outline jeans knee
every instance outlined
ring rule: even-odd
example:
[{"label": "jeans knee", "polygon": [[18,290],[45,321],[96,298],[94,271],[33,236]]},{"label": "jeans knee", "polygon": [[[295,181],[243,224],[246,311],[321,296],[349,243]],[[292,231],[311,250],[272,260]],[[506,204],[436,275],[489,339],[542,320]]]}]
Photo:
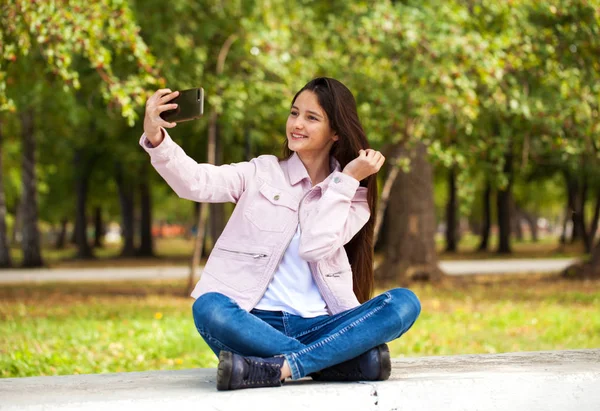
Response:
[{"label": "jeans knee", "polygon": [[231,304],[231,300],[229,298],[222,294],[214,292],[210,292],[202,295],[196,299],[193,304],[192,309],[194,320],[198,329],[205,328],[219,327],[220,324],[226,321],[223,317],[225,305]]},{"label": "jeans knee", "polygon": [[409,328],[417,319],[421,311],[421,305],[419,300],[415,293],[410,290],[403,288],[397,288],[388,291],[388,293],[391,297],[391,303],[394,307],[394,310],[400,318],[402,325]]}]

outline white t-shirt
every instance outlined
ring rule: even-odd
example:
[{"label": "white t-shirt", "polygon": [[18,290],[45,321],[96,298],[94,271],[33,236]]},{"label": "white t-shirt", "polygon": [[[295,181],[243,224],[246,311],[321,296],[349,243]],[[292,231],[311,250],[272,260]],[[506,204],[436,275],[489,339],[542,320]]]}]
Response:
[{"label": "white t-shirt", "polygon": [[297,230],[288,247],[264,295],[255,308],[270,311],[283,311],[306,318],[310,318],[322,315],[327,315],[326,304],[322,297],[311,273],[308,263],[298,255],[300,232],[300,226]]}]

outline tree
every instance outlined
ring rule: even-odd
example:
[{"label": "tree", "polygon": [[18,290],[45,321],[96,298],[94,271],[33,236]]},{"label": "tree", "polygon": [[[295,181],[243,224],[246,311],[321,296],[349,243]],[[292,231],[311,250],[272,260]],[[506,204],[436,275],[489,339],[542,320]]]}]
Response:
[{"label": "tree", "polygon": [[[119,104],[123,115],[132,123],[135,117],[134,104],[143,101],[143,84],[156,83],[152,67],[152,58],[139,34],[127,3],[102,0],[91,6],[86,1],[72,0],[67,8],[54,3],[34,4],[25,0],[16,0],[2,6],[0,40],[0,54],[3,58],[0,68],[0,110],[19,111],[23,138],[23,228],[24,266],[42,266],[37,223],[37,206],[35,168],[35,105],[39,94],[39,83],[37,95],[29,86],[30,73],[27,69],[46,73],[76,89],[80,87],[78,62],[82,59],[92,66],[103,81],[100,88],[107,100],[113,100]],[[132,55],[135,69],[131,69],[131,64],[119,64],[116,57]],[[11,90],[20,90],[11,96],[6,84],[11,84]],[[130,68],[122,71],[123,66]]]}]

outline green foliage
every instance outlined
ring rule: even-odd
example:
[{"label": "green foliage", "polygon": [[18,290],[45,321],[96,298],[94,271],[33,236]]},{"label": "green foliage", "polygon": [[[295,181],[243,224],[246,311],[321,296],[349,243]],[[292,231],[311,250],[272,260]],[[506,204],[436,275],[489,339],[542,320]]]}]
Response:
[{"label": "green foliage", "polygon": [[104,81],[101,91],[106,99],[116,101],[120,106],[123,114],[131,123],[135,118],[135,106],[143,103],[147,84],[156,84],[154,61],[144,41],[139,34],[139,30],[126,1],[103,0],[91,3],[81,0],[71,0],[67,2],[49,1],[38,4],[25,0],[16,0],[3,4],[0,20],[2,28],[0,40],[0,110],[15,110],[14,102],[6,94],[6,84],[14,80],[7,76],[6,72],[14,62],[23,59],[29,66],[41,58],[44,62],[40,74],[50,73],[60,78],[67,85],[79,89],[81,85],[80,74],[82,67],[77,64],[79,58],[86,59],[89,68],[93,69]]},{"label": "green foliage", "polygon": [[[40,124],[36,132],[40,143],[40,198],[45,207],[43,218],[52,222],[61,218],[60,203],[73,203],[73,149],[81,149],[93,165],[91,203],[118,211],[113,175],[116,162],[123,164],[129,182],[148,175],[154,184],[161,180],[145,167],[148,158],[135,146],[141,132],[139,119],[143,114],[145,98],[159,86],[180,89],[201,86],[206,90],[206,112],[219,112],[219,139],[224,149],[223,162],[245,160],[247,142],[251,142],[250,155],[280,152],[287,112],[293,93],[317,74],[340,78],[355,94],[362,123],[374,148],[385,150],[399,143],[426,142],[433,163],[440,168],[457,167],[462,215],[474,208],[473,198],[487,179],[497,188],[507,187],[509,177],[524,187],[516,190],[537,193],[560,170],[588,170],[590,180],[600,181],[597,161],[600,144],[600,62],[600,3],[596,0],[533,1],[378,1],[235,1],[221,2],[174,0],[103,0],[90,3],[82,0],[49,1],[39,5],[23,0],[2,4],[0,39],[0,106],[5,113],[6,151],[18,153],[18,123],[12,114],[33,104]],[[172,129],[175,139],[199,162],[206,158],[207,117]],[[5,163],[8,207],[19,198],[18,164],[11,156]],[[503,172],[507,153],[513,153],[514,176]],[[554,168],[530,185],[530,176],[549,166]],[[401,158],[395,163],[404,168],[411,166],[409,158]],[[226,55],[224,47],[233,39]]]}]

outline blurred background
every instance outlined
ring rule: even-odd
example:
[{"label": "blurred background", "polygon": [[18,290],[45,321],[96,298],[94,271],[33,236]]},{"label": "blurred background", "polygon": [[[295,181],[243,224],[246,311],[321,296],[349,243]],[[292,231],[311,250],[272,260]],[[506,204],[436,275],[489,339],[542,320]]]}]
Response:
[{"label": "blurred background", "polygon": [[[280,154],[285,140],[285,123],[293,94],[315,76],[340,79],[355,95],[360,117],[372,146],[388,158],[379,176],[380,195],[376,231],[376,284],[379,291],[394,286],[410,286],[423,301],[423,314],[410,332],[390,345],[395,356],[429,355],[600,347],[600,247],[597,236],[600,213],[600,1],[569,0],[459,1],[327,1],[79,0],[57,1],[3,0],[0,6],[0,360],[0,376],[8,377],[216,366],[216,360],[194,328],[187,294],[234,206],[230,204],[205,206],[179,199],[151,167],[147,154],[139,147],[145,100],[157,89],[205,88],[205,117],[179,125],[169,133],[196,161],[223,164],[244,161],[262,154]],[[159,266],[182,274],[167,280],[151,276],[133,281],[123,273]],[[32,272],[46,277],[44,281],[29,279]],[[62,273],[70,274],[70,282],[58,281]]]}]

